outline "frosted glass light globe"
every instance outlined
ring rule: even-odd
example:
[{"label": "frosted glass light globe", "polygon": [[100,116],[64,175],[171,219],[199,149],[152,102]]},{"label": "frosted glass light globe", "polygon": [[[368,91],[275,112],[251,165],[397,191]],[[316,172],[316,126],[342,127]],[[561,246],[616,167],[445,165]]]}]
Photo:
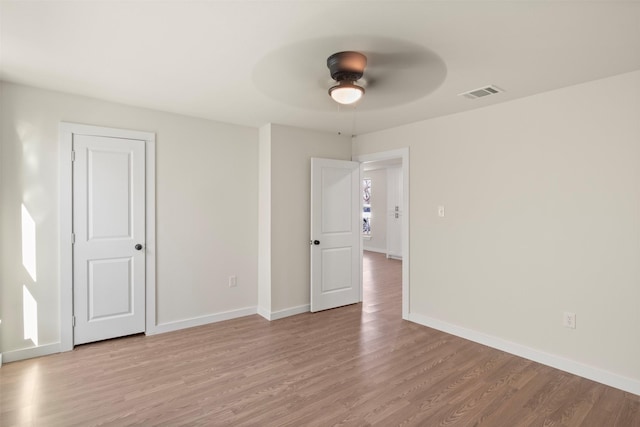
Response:
[{"label": "frosted glass light globe", "polygon": [[356,85],[351,82],[342,81],[337,85],[329,89],[329,93],[332,99],[337,102],[341,104],[346,105],[352,104],[356,102],[361,99],[364,93],[364,89],[361,87]]}]

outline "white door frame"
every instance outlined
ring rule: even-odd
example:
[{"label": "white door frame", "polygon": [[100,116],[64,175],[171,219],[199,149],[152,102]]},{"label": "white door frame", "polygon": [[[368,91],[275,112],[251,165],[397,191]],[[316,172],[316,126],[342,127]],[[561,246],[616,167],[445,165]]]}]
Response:
[{"label": "white door frame", "polygon": [[[364,154],[352,156],[352,160],[361,163],[361,174],[363,169],[362,163],[367,162],[396,159],[401,157],[402,161],[403,200],[402,212],[403,210],[402,236],[402,318],[408,320],[409,316],[410,298],[410,287],[409,266],[410,258],[409,225],[410,221],[409,200],[409,147],[399,149],[368,154]],[[362,289],[362,268],[360,280]]]},{"label": "white door frame", "polygon": [[73,349],[73,258],[72,235],[73,226],[72,149],[73,135],[77,134],[141,140],[145,140],[145,160],[146,166],[145,186],[146,198],[145,202],[146,224],[145,258],[146,263],[145,304],[146,317],[145,326],[147,336],[156,332],[156,284],[155,269],[156,251],[155,220],[155,134],[153,133],[62,122],[59,125],[59,184],[60,188],[59,205],[60,263],[60,351],[68,351]]}]

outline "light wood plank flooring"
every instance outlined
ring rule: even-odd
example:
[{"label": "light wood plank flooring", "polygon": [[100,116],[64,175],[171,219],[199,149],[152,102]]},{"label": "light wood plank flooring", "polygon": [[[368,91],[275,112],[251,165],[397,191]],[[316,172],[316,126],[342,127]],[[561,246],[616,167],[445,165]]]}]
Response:
[{"label": "light wood plank flooring", "polygon": [[256,315],[191,329],[149,337],[135,336],[76,347],[72,352],[6,364],[0,370],[0,426],[18,426],[160,425],[173,426],[331,426],[335,425],[424,426],[640,426],[640,397],[630,394],[431,329],[401,320],[401,263],[373,253],[366,253],[364,269],[366,285],[364,303],[313,314],[309,313],[269,322]]}]

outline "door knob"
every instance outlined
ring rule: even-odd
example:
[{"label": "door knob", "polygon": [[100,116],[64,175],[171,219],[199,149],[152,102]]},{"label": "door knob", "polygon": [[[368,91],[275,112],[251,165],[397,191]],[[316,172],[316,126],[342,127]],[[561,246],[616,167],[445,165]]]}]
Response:
[{"label": "door knob", "polygon": [[136,250],[141,250],[143,246],[140,244],[136,244],[135,247]]},{"label": "door knob", "polygon": [[314,240],[313,243],[315,245],[319,245],[320,243],[320,241],[318,240]]}]

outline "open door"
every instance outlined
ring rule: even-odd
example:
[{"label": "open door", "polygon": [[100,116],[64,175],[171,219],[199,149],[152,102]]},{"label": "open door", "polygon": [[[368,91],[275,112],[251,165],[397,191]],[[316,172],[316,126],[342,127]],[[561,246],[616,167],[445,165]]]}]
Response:
[{"label": "open door", "polygon": [[311,300],[310,310],[313,312],[361,302],[360,275],[361,233],[360,167],[359,162],[315,158],[311,158]]}]

